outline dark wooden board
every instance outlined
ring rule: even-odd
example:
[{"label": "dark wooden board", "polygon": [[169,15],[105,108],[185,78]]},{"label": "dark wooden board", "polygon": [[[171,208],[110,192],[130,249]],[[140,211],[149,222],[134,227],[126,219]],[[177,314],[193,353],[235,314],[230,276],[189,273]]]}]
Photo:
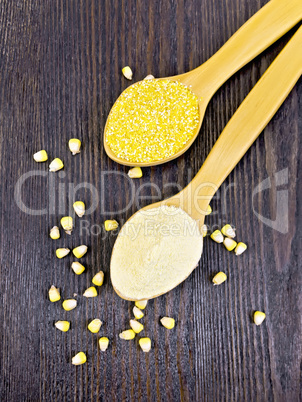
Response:
[{"label": "dark wooden board", "polygon": [[[208,225],[235,224],[239,238],[247,242],[249,251],[237,258],[207,238],[200,266],[183,284],[169,293],[149,303],[144,320],[145,332],[153,339],[153,350],[143,355],[136,340],[128,343],[120,341],[117,334],[127,327],[133,304],[122,300],[113,291],[109,278],[109,260],[115,237],[113,233],[96,235],[80,230],[79,218],[72,237],[65,236],[55,242],[48,237],[49,230],[72,207],[72,198],[68,196],[68,185],[92,184],[99,195],[99,204],[92,214],[86,217],[87,225],[101,225],[108,216],[122,222],[139,208],[135,202],[122,212],[132,198],[129,182],[122,174],[129,170],[110,161],[101,144],[106,118],[115,99],[130,84],[121,76],[121,68],[128,63],[133,68],[135,81],[151,73],[158,77],[177,74],[192,69],[206,60],[251,16],[265,4],[266,0],[135,1],[57,0],[0,0],[0,136],[1,246],[0,323],[0,400],[5,401],[122,401],[138,400],[187,401],[300,401],[301,316],[301,204],[302,189],[298,185],[298,175],[301,171],[301,143],[302,121],[301,104],[302,84],[300,80],[272,121],[226,181],[212,204],[214,212],[207,220]],[[291,36],[292,31],[228,81],[214,97],[208,108],[199,137],[187,153],[177,160],[162,166],[144,169],[144,177],[134,182],[135,189],[147,185],[139,195],[157,197],[157,185],[162,197],[167,197],[186,185],[198,170],[221,131],[244,98]],[[46,295],[51,283],[59,286],[64,297],[81,294],[99,268],[107,275],[97,299],[85,300],[79,296],[79,307],[70,313],[62,311],[60,303],[51,304]],[[56,246],[72,246],[85,243],[90,251],[83,260],[88,270],[77,278],[70,269],[72,256],[59,261],[54,254]],[[288,223],[288,231],[284,234],[261,222],[252,209],[274,221],[277,210],[276,199],[283,194],[288,196],[288,209],[281,214]],[[66,164],[63,172],[51,175],[46,174],[48,164],[36,164],[32,158],[33,152],[43,148],[47,150],[50,158],[61,157]],[[98,316],[105,322],[100,334],[110,337],[110,346],[106,353],[99,352],[97,342],[98,336],[87,333],[87,320]],[[46,209],[39,216],[20,210],[15,197],[18,180],[28,173],[20,192],[24,205],[32,210]],[[83,151],[73,158],[66,144],[72,136],[83,140]],[[176,329],[169,332],[159,325],[159,317],[169,314],[177,319]],[[251,315],[256,308],[265,311],[268,318],[260,328],[252,324]],[[71,332],[63,333],[55,330],[53,321],[64,318],[72,320]],[[71,366],[71,357],[80,350],[87,352],[88,363],[80,367]],[[228,281],[220,287],[212,287],[211,276],[221,270],[227,273]],[[76,196],[90,205],[92,198],[89,188],[81,187]],[[276,187],[276,173],[288,169],[288,182]],[[269,177],[272,188],[253,195],[254,188]],[[151,198],[139,201],[139,206],[149,203]]]}]

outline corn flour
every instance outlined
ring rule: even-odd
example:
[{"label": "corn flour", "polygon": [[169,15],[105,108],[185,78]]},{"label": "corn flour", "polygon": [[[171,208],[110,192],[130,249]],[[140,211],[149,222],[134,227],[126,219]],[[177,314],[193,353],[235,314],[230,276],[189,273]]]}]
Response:
[{"label": "corn flour", "polygon": [[146,210],[141,210],[131,217],[122,228],[114,246],[111,259],[111,280],[115,289],[120,296],[129,300],[141,300],[155,297],[172,289],[185,279],[197,265],[202,253],[203,238],[199,230],[197,222],[181,209],[173,206],[162,206]]}]

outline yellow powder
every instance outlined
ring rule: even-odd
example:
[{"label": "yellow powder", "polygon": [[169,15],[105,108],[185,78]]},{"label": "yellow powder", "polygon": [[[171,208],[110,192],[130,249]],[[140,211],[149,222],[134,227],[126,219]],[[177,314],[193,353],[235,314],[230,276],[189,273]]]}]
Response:
[{"label": "yellow powder", "polygon": [[115,243],[111,259],[111,280],[114,287],[120,296],[130,300],[139,300],[151,298],[167,292],[172,289],[185,279],[197,265],[202,253],[203,239],[196,221],[180,208],[166,206],[138,212],[123,226]]},{"label": "yellow powder", "polygon": [[150,162],[162,160],[175,154],[185,145],[194,134],[199,122],[198,97],[184,85],[176,81],[164,80],[145,80],[131,86],[122,93],[114,105],[109,115],[106,130],[106,141],[111,150],[120,158],[134,162]]}]

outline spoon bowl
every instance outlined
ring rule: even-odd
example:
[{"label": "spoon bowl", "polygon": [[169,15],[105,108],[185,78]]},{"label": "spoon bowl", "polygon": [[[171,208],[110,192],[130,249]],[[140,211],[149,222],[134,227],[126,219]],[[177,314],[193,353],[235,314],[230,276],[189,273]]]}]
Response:
[{"label": "spoon bowl", "polygon": [[[149,290],[144,293],[145,289],[136,283],[132,276],[133,272],[133,266],[130,271],[127,266],[123,271],[115,262],[118,258],[123,263],[123,256],[138,255],[145,245],[134,240],[128,243],[127,248],[121,248],[124,228],[139,214],[147,214],[152,209],[165,206],[179,208],[198,225],[199,233],[204,221],[208,205],[219,187],[253,143],[274,115],[302,74],[302,26],[301,26],[240,106],[223,131],[197,174],[189,184],[179,193],[166,200],[149,205],[141,209],[128,220],[121,230],[113,249],[110,267],[112,284],[115,290],[122,298],[133,301],[154,298],[172,289],[188,277],[193,270],[198,264],[198,258],[193,258],[189,264],[183,263],[182,272],[178,271],[176,281],[173,275],[173,266],[169,268],[172,274],[161,283],[160,278],[161,272],[156,272],[158,278]],[[140,268],[144,269],[144,281],[148,284],[145,267],[135,267],[135,278],[140,278]],[[200,258],[202,250],[202,238],[196,244],[196,238],[192,237]],[[169,266],[169,261],[163,261],[163,265]],[[175,256],[171,253],[171,258],[175,262]],[[158,268],[163,270],[162,265],[157,264]],[[155,279],[151,274],[149,282]],[[153,257],[154,262],[160,260]],[[153,268],[149,263],[151,273]],[[121,276],[123,281],[121,291]],[[160,241],[164,240],[162,235]],[[178,248],[181,250],[181,243]]]},{"label": "spoon bowl", "polygon": [[[137,162],[129,161],[125,159],[118,157],[113,151],[107,143],[106,138],[108,128],[108,124],[110,113],[107,120],[104,131],[104,148],[106,153],[111,159],[120,164],[127,166],[133,166],[148,167],[162,164],[170,161],[180,156],[189,149],[195,140],[200,130],[203,120],[206,109],[211,97],[206,98],[205,97],[201,98],[198,98],[198,102],[199,120],[198,124],[195,129],[193,134],[183,147],[179,151],[168,157],[164,159],[158,160],[151,162]],[[176,81],[182,83],[187,86],[185,78],[186,74],[181,75],[172,77],[153,79],[158,81],[163,80]],[[139,82],[137,82],[131,85],[135,85]],[[182,77],[184,77],[184,81],[183,83]],[[119,98],[115,101],[118,102]]]},{"label": "spoon bowl", "polygon": [[178,157],[188,150],[194,141],[199,132],[207,106],[214,94],[224,82],[236,72],[282,36],[294,26],[302,19],[302,0],[271,0],[263,7],[238,30],[226,43],[222,48],[203,64],[197,68],[189,72],[171,77],[161,78],[166,80],[177,81],[185,85],[197,96],[199,104],[199,122],[193,134],[181,149],[171,156],[164,159],[148,162],[134,162],[118,157],[112,150],[107,142],[108,118],[105,126],[103,139],[105,151],[111,159],[120,164],[128,166],[137,166],[144,167],[162,164],[170,161]]}]

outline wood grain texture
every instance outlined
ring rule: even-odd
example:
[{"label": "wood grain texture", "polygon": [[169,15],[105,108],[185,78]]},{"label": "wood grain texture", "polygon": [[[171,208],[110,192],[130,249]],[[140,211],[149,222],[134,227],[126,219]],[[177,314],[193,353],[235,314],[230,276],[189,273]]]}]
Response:
[{"label": "wood grain texture", "polygon": [[[151,73],[158,77],[179,74],[198,66],[208,58],[251,16],[267,1],[261,0],[140,1],[50,0],[39,2],[31,0],[0,1],[0,176],[1,211],[0,320],[0,398],[4,401],[95,401],[145,400],[179,401],[300,401],[301,325],[301,205],[298,201],[302,195],[297,179],[301,173],[302,87],[300,80],[278,113],[223,185],[212,204],[214,212],[206,222],[213,227],[227,222],[236,225],[238,237],[247,242],[249,250],[239,258],[206,238],[201,264],[184,283],[169,293],[149,303],[144,319],[145,331],[153,340],[153,349],[148,355],[139,351],[138,340],[128,343],[120,341],[117,334],[127,327],[133,305],[114,294],[109,278],[109,260],[115,237],[114,233],[94,235],[81,230],[78,218],[73,235],[54,242],[49,239],[48,230],[71,209],[72,198],[68,196],[69,185],[92,184],[98,192],[99,204],[93,213],[85,218],[90,225],[100,225],[110,216],[122,223],[140,207],[156,200],[158,187],[162,197],[168,197],[187,184],[198,170],[221,131],[244,98],[291,36],[292,31],[228,81],[214,97],[208,108],[200,134],[190,150],[178,159],[162,166],[145,169],[143,178],[134,182],[135,189],[145,184],[139,195],[150,198],[135,202],[123,212],[116,213],[132,201],[131,186],[122,174],[128,169],[114,163],[106,157],[102,144],[102,133],[109,110],[120,92],[129,85],[119,71],[128,63],[133,69],[136,81]],[[80,296],[78,308],[70,312],[63,311],[60,303],[50,304],[46,292],[53,283],[61,288],[63,297],[70,297],[75,292],[81,295],[99,268],[104,270],[107,277],[98,297],[87,301]],[[57,260],[54,254],[56,246],[74,246],[85,243],[91,249],[82,262],[88,267],[83,275],[76,277],[69,268],[73,257]],[[275,220],[277,195],[280,190],[288,191],[288,232],[283,234],[262,223],[252,211]],[[47,164],[35,164],[31,154],[42,148],[47,150],[50,158],[61,157],[65,163],[65,170],[54,175],[47,175]],[[98,316],[105,323],[99,335],[106,335],[112,340],[106,354],[98,351],[97,336],[86,331],[87,321]],[[19,178],[32,170],[42,174],[29,177],[21,189],[22,200],[29,209],[47,209],[42,215],[30,215],[20,210],[15,201],[15,189]],[[66,145],[71,137],[80,137],[83,142],[82,154],[72,157]],[[177,321],[175,330],[169,332],[159,325],[159,317],[171,314]],[[70,358],[80,350],[87,352],[88,362],[83,367],[72,367]],[[53,327],[54,320],[67,318],[72,322],[70,333],[61,333]],[[260,328],[252,324],[251,315],[255,309],[266,311],[267,319]],[[227,273],[228,281],[220,287],[212,287],[211,277],[221,269]],[[288,168],[288,184],[276,186],[276,173]],[[253,197],[255,187],[269,177],[273,186]],[[90,205],[93,200],[89,189],[81,188],[76,195]]]}]

